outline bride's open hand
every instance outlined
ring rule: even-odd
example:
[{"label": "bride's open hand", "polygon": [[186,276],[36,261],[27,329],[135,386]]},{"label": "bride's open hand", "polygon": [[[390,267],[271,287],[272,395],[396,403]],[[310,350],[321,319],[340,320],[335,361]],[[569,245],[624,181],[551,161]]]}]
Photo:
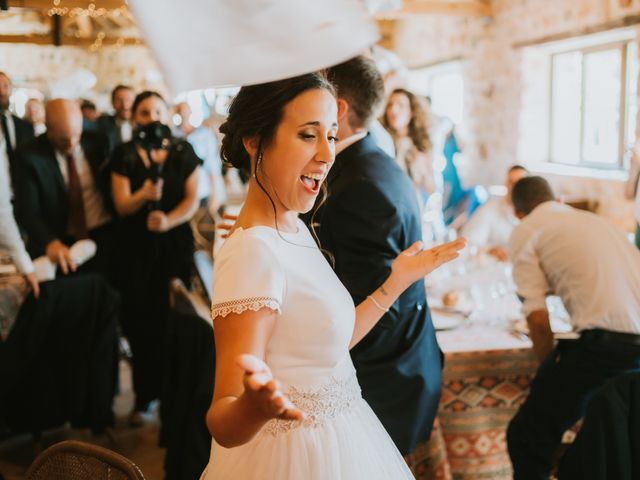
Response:
[{"label": "bride's open hand", "polygon": [[392,264],[392,274],[405,288],[427,275],[443,264],[452,260],[459,256],[459,251],[465,247],[466,242],[462,237],[454,241],[442,244],[427,250],[422,250],[422,241],[416,242],[410,247],[399,254]]},{"label": "bride's open hand", "polygon": [[273,378],[272,372],[265,362],[255,356],[247,354],[238,356],[236,361],[239,367],[244,370],[243,380],[246,399],[268,419],[275,418],[287,420],[303,420],[305,417],[304,413],[296,407],[293,404],[283,393],[280,389],[280,382]]}]

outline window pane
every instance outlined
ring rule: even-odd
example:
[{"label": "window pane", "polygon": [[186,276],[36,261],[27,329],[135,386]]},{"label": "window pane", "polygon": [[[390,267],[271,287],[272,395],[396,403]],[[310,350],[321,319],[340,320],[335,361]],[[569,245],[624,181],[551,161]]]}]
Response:
[{"label": "window pane", "polygon": [[453,72],[435,76],[432,81],[431,95],[432,103],[432,109],[436,114],[450,118],[457,125],[461,124],[463,117],[463,111],[464,101],[463,97],[464,85],[462,74],[459,72]]},{"label": "window pane", "polygon": [[626,123],[625,146],[628,150],[633,146],[636,136],[636,127],[638,103],[638,79],[639,71],[637,46],[635,42],[630,42],[627,46],[627,82],[626,101],[627,105],[626,112]]},{"label": "window pane", "polygon": [[621,80],[621,49],[614,49],[588,53],[584,57],[584,73],[585,83],[584,92],[585,98],[584,113],[583,162],[617,165],[619,161],[620,96]]},{"label": "window pane", "polygon": [[578,164],[580,160],[580,130],[582,69],[581,63],[582,55],[579,51],[555,55],[553,59],[552,96],[553,101],[552,108],[552,126],[551,161],[570,164]]}]

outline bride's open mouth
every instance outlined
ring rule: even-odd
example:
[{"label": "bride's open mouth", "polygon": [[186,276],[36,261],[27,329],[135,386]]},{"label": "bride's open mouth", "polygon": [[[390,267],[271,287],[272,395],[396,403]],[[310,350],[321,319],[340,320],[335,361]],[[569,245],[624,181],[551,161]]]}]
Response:
[{"label": "bride's open mouth", "polygon": [[316,194],[319,192],[321,184],[325,177],[325,174],[319,174],[311,173],[309,174],[304,174],[300,176],[300,180],[303,186],[308,192],[312,194]]}]

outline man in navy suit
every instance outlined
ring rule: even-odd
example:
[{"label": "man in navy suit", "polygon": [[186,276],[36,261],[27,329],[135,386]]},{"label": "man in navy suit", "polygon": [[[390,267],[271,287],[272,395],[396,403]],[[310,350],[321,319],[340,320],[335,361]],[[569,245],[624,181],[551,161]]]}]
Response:
[{"label": "man in navy suit", "polygon": [[112,280],[114,237],[112,221],[115,217],[110,195],[107,139],[99,132],[83,132],[81,108],[74,101],[58,99],[46,103],[46,132],[20,148],[17,153],[16,208],[19,223],[27,234],[27,249],[33,258],[45,255],[65,273],[77,269],[68,247],[76,241],[89,238],[97,243],[97,256],[82,268],[86,271],[95,271]]},{"label": "man in navy suit", "polygon": [[[376,289],[380,290],[380,299],[386,295],[381,286],[390,273],[392,262],[398,254],[422,238],[421,217],[414,189],[410,180],[397,165],[395,161],[377,146],[367,129],[378,113],[384,100],[384,84],[374,62],[361,56],[329,69],[328,75],[338,91],[338,118],[340,143],[336,145],[337,157],[327,179],[329,195],[315,215],[305,217],[316,231],[321,248],[331,255],[336,273],[349,291],[357,305]],[[380,305],[390,309],[360,343],[350,350],[363,395],[403,454],[411,453],[418,443],[428,440],[439,403],[441,378],[441,353],[437,343],[426,299],[424,282],[419,281],[404,292],[396,302]]]}]

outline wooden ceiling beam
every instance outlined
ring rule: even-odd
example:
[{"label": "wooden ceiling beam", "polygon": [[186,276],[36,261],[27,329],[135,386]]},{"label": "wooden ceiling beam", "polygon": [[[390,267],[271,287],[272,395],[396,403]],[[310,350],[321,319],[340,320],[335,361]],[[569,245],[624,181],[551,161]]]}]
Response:
[{"label": "wooden ceiling beam", "polygon": [[384,18],[404,18],[409,16],[437,14],[471,16],[492,16],[492,10],[489,0],[405,0],[402,8],[394,12],[386,12],[379,17]]},{"label": "wooden ceiling beam", "polygon": [[[97,0],[93,1],[87,0],[60,0],[59,4],[54,6],[61,8],[79,8],[88,9],[90,4],[93,4],[95,8],[116,9],[126,5],[126,0]],[[46,10],[51,9],[54,5],[53,0],[7,0],[8,6],[9,7]]]},{"label": "wooden ceiling beam", "polygon": [[[0,35],[0,43],[23,43],[43,45],[52,45],[52,39],[50,35]],[[80,38],[73,36],[63,36],[61,38],[61,46],[70,46],[87,47],[92,45],[98,38]],[[122,45],[139,45],[144,43],[141,39],[135,38],[130,38],[104,37],[101,44],[104,46],[117,45],[120,41]]]}]

